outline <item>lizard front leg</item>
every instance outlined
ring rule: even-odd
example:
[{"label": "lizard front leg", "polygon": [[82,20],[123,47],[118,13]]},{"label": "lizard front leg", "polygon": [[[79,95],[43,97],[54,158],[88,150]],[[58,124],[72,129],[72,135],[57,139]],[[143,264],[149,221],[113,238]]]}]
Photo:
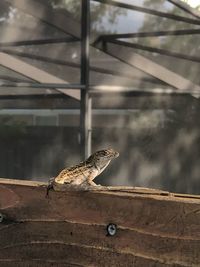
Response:
[{"label": "lizard front leg", "polygon": [[86,174],[82,172],[82,176],[83,175],[85,179],[84,180],[80,185],[81,187],[87,189],[92,186],[92,187],[97,186],[97,184],[93,182],[93,179],[97,176],[96,173],[95,174],[93,170],[90,171]]},{"label": "lizard front leg", "polygon": [[97,184],[91,180],[89,179],[87,179],[87,184],[91,186],[97,186]]},{"label": "lizard front leg", "polygon": [[90,170],[88,176],[86,178],[86,183],[91,186],[97,186],[97,185],[94,181],[93,183],[94,178],[98,175],[98,171]]}]

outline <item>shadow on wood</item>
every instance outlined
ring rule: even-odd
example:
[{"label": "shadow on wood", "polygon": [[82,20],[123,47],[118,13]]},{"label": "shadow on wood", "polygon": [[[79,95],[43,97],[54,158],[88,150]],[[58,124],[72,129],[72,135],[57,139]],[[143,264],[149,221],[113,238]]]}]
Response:
[{"label": "shadow on wood", "polygon": [[[64,192],[51,191],[49,199],[45,197],[46,191],[45,183],[0,179],[0,222],[0,267],[19,266],[98,266],[178,266],[200,266],[200,196],[173,194],[163,191],[141,188],[119,187],[111,187],[93,191],[86,191],[68,190]],[[108,236],[107,227],[111,222],[117,226],[117,230],[115,236]]]}]

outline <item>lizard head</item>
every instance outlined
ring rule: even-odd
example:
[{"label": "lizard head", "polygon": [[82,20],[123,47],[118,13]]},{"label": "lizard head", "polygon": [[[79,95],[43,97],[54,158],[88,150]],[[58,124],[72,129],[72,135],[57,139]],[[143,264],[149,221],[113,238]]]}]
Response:
[{"label": "lizard head", "polygon": [[107,167],[111,160],[118,157],[119,155],[120,154],[112,149],[104,149],[106,150],[101,150],[96,152],[89,157],[86,161],[86,162],[90,164],[94,164],[97,169],[98,169],[99,173],[99,174]]}]

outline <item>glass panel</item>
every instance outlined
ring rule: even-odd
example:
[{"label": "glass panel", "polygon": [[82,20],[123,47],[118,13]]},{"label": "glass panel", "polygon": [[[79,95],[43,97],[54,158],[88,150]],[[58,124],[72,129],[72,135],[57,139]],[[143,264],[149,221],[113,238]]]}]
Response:
[{"label": "glass panel", "polygon": [[196,44],[200,44],[200,34],[189,34],[187,35],[168,36],[154,37],[147,37],[127,39],[123,39],[123,41],[140,44],[144,46],[148,46],[153,48],[157,48],[179,53],[188,56],[193,56],[198,58],[200,53],[200,47]]},{"label": "glass panel", "polygon": [[[19,9],[13,6],[9,6],[7,9],[6,15],[5,12],[1,17],[0,24],[1,42],[26,41],[24,40],[27,40],[44,39],[52,37],[56,38],[57,37],[65,37],[68,35],[67,34],[60,30],[50,26],[48,24],[41,21],[27,13],[26,13]],[[0,8],[3,3],[4,6],[4,4],[3,0],[0,4]]]},{"label": "glass panel", "polygon": [[48,59],[55,63],[58,62],[62,62],[64,66],[64,62],[66,62],[66,65],[72,63],[76,64],[80,64],[80,43],[75,43],[73,44],[48,44],[33,46],[35,45],[23,46],[18,47],[11,49],[6,49],[7,54],[9,52],[14,55],[17,51],[16,55],[17,55],[28,58],[30,55],[30,58],[37,59],[37,58],[41,60],[43,59],[47,61],[48,63]]},{"label": "glass panel", "polygon": [[198,0],[179,0],[183,3],[181,4],[184,4],[192,8],[198,10],[196,11],[200,11],[200,1]]},{"label": "glass panel", "polygon": [[[52,9],[54,13],[62,11],[64,14],[66,10],[67,11],[70,12],[71,16],[79,20],[81,19],[81,0],[75,0],[77,1],[71,0],[43,0],[42,3],[44,5]],[[41,3],[41,0],[35,0],[40,3]]]},{"label": "glass panel", "polygon": [[130,66],[120,61],[115,58],[93,48],[91,48],[90,57],[91,55],[90,66],[91,71],[90,74],[90,85],[113,85],[124,86],[128,87],[131,86],[138,89],[141,88],[153,88],[156,86],[161,88],[165,88],[166,84],[138,69]]},{"label": "glass panel", "polygon": [[[164,83],[160,82],[156,79],[152,78],[145,78],[145,77],[138,79],[135,78],[129,79],[117,76],[110,75],[91,72],[91,78],[90,80],[91,86],[103,86],[105,91],[107,85],[109,90],[109,86],[113,86],[114,91],[116,86],[117,88],[121,86],[122,91],[123,93],[123,86],[124,88],[124,92],[126,92],[126,90],[144,91],[148,91],[151,89],[161,90],[165,90],[170,89],[170,86],[169,86]],[[99,90],[101,89],[100,87]]]},{"label": "glass panel", "polygon": [[[62,1],[38,1],[22,3],[18,1],[12,2],[12,5],[4,1],[1,1],[0,6],[3,10],[0,14],[0,19],[1,49],[15,58],[41,69],[52,75],[65,80],[62,82],[76,83],[80,83],[80,42],[76,42],[80,36],[80,24],[73,15],[74,14],[80,15],[80,5],[81,1],[77,1],[75,6],[71,1],[67,4]],[[11,64],[11,69],[17,72],[19,71],[19,62],[15,64]],[[30,76],[33,80],[38,81],[36,73],[33,78],[30,74]],[[0,62],[3,66],[4,62]]]},{"label": "glass panel", "polygon": [[16,48],[10,49],[6,49],[6,52],[23,61],[27,63],[44,71],[58,78],[63,79],[63,84],[64,82],[73,83],[79,83],[80,79],[80,43],[74,44],[52,44],[33,46],[24,46]]},{"label": "glass panel", "polygon": [[[59,64],[49,63],[45,61],[39,60],[37,60],[26,58],[24,56],[23,61],[35,67],[37,67],[39,72],[40,72],[40,69],[51,75],[53,81],[55,76],[56,80],[51,83],[58,83],[56,82],[58,78],[61,79],[60,83],[79,83],[80,79],[80,72],[78,67],[69,67],[62,64]],[[20,59],[22,58],[20,57],[16,57]],[[45,81],[48,83],[48,80]]]},{"label": "glass panel", "polygon": [[[92,8],[91,9],[91,15],[92,21],[91,25],[92,33],[92,40],[99,36],[103,34],[118,33],[130,33],[144,31],[144,32],[149,31],[159,31],[187,29],[192,29],[199,28],[197,19],[194,24],[176,20],[153,15],[142,12],[135,11],[117,7],[97,3],[92,1],[91,4]],[[163,2],[155,2],[153,10],[160,10],[155,5],[163,6]],[[101,9],[101,17],[96,16],[96,10]],[[191,16],[189,14],[184,12],[187,19]],[[168,13],[173,15],[173,11]],[[194,16],[190,17],[195,20]],[[147,3],[146,7],[150,6]]]},{"label": "glass panel", "polygon": [[[190,14],[182,9],[171,3],[166,0],[157,0],[159,1],[151,0],[114,0],[115,2],[124,3],[126,4],[138,6],[154,10],[169,13],[185,17],[192,18],[194,19],[194,16]],[[196,6],[197,5],[191,2],[195,2],[197,3],[198,1],[189,0],[189,1],[192,6]],[[180,1],[183,2],[184,2],[184,0]]]},{"label": "glass panel", "polygon": [[[195,83],[196,84],[200,84],[200,80],[199,73],[200,63],[194,62],[193,61],[191,65],[191,61],[177,58],[163,55],[161,55],[157,53],[153,53],[146,51],[139,50],[137,49],[132,50],[135,51],[144,56],[174,72],[191,81]],[[144,67],[144,72],[145,70],[145,65]]]},{"label": "glass panel", "polygon": [[[199,65],[198,61],[199,47],[199,35],[193,32],[183,35],[172,35],[158,32],[161,31],[166,32],[184,30],[193,30],[199,28],[197,18],[167,1],[117,1],[121,2],[175,15],[181,16],[187,19],[192,19],[191,23],[153,15],[148,13],[135,11],[92,2],[92,41],[105,34],[130,33],[138,33],[145,32],[150,37],[125,38],[120,40],[140,45],[142,49],[125,47],[124,57],[120,48],[112,51],[109,41],[100,47],[101,51],[91,49],[91,66],[90,81],[92,85],[123,86],[138,90],[138,92],[120,93],[103,92],[93,95],[93,130],[93,151],[107,147],[112,147],[120,152],[120,157],[114,161],[102,175],[94,181],[105,185],[125,185],[151,187],[172,191],[190,193],[200,193],[199,188],[198,175],[200,170],[198,162],[199,156],[199,126],[198,121],[200,104],[199,95],[174,94],[170,95],[164,94],[150,94],[148,90],[158,88],[175,90],[171,86],[164,83],[160,80],[148,75],[145,64],[137,70],[137,64],[132,67],[126,62],[137,53],[158,64],[169,70],[194,83],[199,84]],[[170,52],[196,57],[196,61],[188,60],[146,50],[144,46],[166,50]],[[101,18],[95,15],[95,10],[101,9]],[[170,84],[172,79],[169,75],[168,80]],[[154,31],[157,37],[152,37]]]}]

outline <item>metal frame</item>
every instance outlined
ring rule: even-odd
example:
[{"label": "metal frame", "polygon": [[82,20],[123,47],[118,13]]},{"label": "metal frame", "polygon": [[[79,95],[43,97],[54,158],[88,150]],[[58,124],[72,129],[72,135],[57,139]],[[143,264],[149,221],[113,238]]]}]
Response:
[{"label": "metal frame", "polygon": [[[8,81],[0,83],[0,87],[24,87],[37,89],[55,89],[59,92],[72,97],[80,101],[80,109],[81,157],[85,158],[91,153],[92,119],[92,94],[99,93],[109,92],[113,93],[118,92],[141,92],[141,89],[119,86],[109,86],[105,85],[99,86],[94,86],[89,84],[89,71],[92,71],[135,79],[134,72],[139,70],[145,73],[147,81],[157,84],[156,88],[152,89],[142,89],[144,93],[163,93],[167,94],[176,93],[189,93],[200,94],[200,87],[181,76],[136,53],[133,48],[138,49],[187,60],[200,63],[200,58],[186,55],[166,50],[123,41],[118,39],[134,38],[135,37],[140,38],[153,36],[157,37],[159,36],[200,34],[200,29],[188,29],[169,31],[146,32],[119,34],[101,35],[91,46],[101,50],[126,64],[133,69],[133,74],[128,73],[121,71],[111,70],[100,67],[90,66],[89,58],[90,42],[90,0],[81,0],[82,7],[81,20],[81,25],[73,19],[69,12],[64,12],[58,11],[52,19],[51,13],[51,9],[41,1],[27,0],[29,1],[20,0],[16,1],[8,0],[6,1],[11,4],[41,21],[71,36],[59,38],[50,38],[43,40],[26,40],[0,43],[0,65],[12,70],[23,75],[31,80],[29,83],[22,80],[12,79],[9,81],[9,77],[5,77]],[[52,43],[73,42],[81,41],[81,64],[20,52],[10,50],[7,48],[18,46],[39,45]],[[175,5],[187,14],[194,15],[190,18],[150,9],[146,7],[142,7],[118,2],[111,0],[92,0],[99,3],[144,13],[165,18],[184,22],[190,25],[200,25],[199,13],[182,4],[176,0],[169,0],[167,1]],[[69,66],[75,68],[81,68],[81,77],[80,84],[70,84],[65,80],[59,78],[45,71],[38,69],[20,59],[24,57],[35,59],[46,62]],[[172,86],[169,88],[163,88],[158,86],[163,84]]]},{"label": "metal frame", "polygon": [[191,56],[184,54],[163,49],[147,46],[142,45],[140,44],[117,40],[110,41],[116,44],[130,48],[133,48],[150,52],[157,53],[162,55],[166,55],[171,57],[176,58],[187,60],[194,62],[200,63],[200,57],[196,56]]},{"label": "metal frame", "polygon": [[35,45],[51,44],[62,43],[76,42],[81,40],[72,36],[66,36],[68,37],[57,38],[53,38],[39,39],[19,41],[9,42],[0,42],[0,49],[8,47],[22,46]]},{"label": "metal frame", "polygon": [[[37,82],[42,83],[51,83],[54,88],[60,92],[75,98],[75,99],[80,100],[80,92],[78,92],[72,89],[62,89],[58,88],[61,87],[55,88],[55,84],[69,84],[64,80],[59,78],[45,71],[35,67],[21,60],[2,52],[0,52],[0,65],[1,65],[16,72],[21,74]],[[30,82],[30,86],[32,85]]]},{"label": "metal frame", "polygon": [[143,69],[145,65],[145,72],[152,76],[157,78],[162,81],[170,85],[175,88],[183,91],[189,89],[187,88],[192,88],[192,89],[200,92],[200,86],[197,85],[191,82],[180,75],[177,74],[158,64],[142,56],[134,51],[127,50],[125,46],[122,46],[120,42],[118,41],[113,41],[102,45],[102,49],[100,46],[99,48],[110,55],[111,55],[119,59],[119,60],[139,69],[143,70]]},{"label": "metal frame", "polygon": [[[14,51],[7,49],[3,49],[2,52],[4,52],[10,55],[19,56],[17,57],[23,58],[27,58],[37,60],[44,62],[51,63],[58,65],[68,66],[74,68],[80,68],[81,66],[81,64],[69,61],[57,59],[53,59],[45,56],[40,56],[22,52]],[[121,70],[113,70],[100,67],[98,67],[90,65],[89,67],[90,71],[91,71],[104,74],[127,78],[137,80],[138,78],[135,74],[135,72],[140,72],[136,68],[134,72],[129,72]],[[152,83],[158,84],[160,83],[159,80],[154,79],[151,77],[146,77],[145,80]],[[51,84],[49,84],[50,88],[52,88]],[[83,89],[83,85],[82,84],[82,88],[79,89]],[[0,50],[1,52],[1,48]]]},{"label": "metal frame", "polygon": [[[58,91],[61,89],[79,90],[84,89],[85,89],[85,87],[84,85],[76,84],[58,83],[42,83],[28,82],[22,81],[20,82],[10,81],[8,82],[2,82],[0,83],[0,87],[12,87],[17,88],[15,87],[26,88],[43,89],[54,89]],[[68,95],[66,93],[62,92],[61,93]],[[76,98],[75,96],[74,98]]]},{"label": "metal frame", "polygon": [[104,40],[107,41],[111,41],[115,39],[121,39],[134,38],[141,37],[139,38],[146,37],[151,37],[166,36],[189,35],[200,34],[200,29],[185,29],[183,30],[179,30],[161,31],[143,32],[132,33],[114,34],[101,35],[96,41],[94,44],[95,45],[100,41]]},{"label": "metal frame", "polygon": [[[158,11],[151,9],[142,7],[119,2],[118,2],[111,0],[93,0],[93,1],[97,2],[114,6],[127,9],[130,10],[136,11],[149,14],[154,15],[171,19],[180,21],[185,22],[192,24],[200,25],[200,21],[197,19],[193,19],[180,16],[163,12]],[[176,0],[172,1],[171,2],[176,2],[174,1]],[[176,3],[172,3],[174,4]]]},{"label": "metal frame", "polygon": [[80,124],[81,136],[80,134],[81,140],[81,153],[82,159],[84,159],[88,157],[91,153],[91,142],[92,142],[91,138],[92,132],[91,133],[92,123],[92,99],[90,94],[89,93],[89,57],[90,35],[90,0],[82,0],[82,6],[81,23],[82,21],[81,30],[81,41],[82,39],[81,46],[81,85],[85,85],[85,89],[81,91],[81,101]]}]

